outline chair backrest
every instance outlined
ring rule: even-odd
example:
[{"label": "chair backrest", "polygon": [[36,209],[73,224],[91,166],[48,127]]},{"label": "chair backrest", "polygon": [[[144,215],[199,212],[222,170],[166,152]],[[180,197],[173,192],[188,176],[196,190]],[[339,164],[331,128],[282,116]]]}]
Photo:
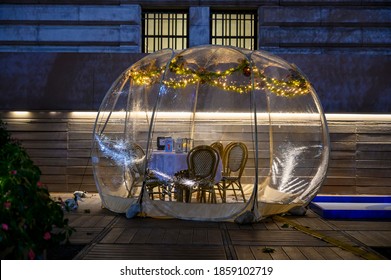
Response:
[{"label": "chair backrest", "polygon": [[248,158],[248,150],[246,145],[242,142],[232,142],[227,145],[225,150],[224,153],[224,160],[223,158],[224,164],[223,163],[224,169],[224,173],[228,175],[228,177],[232,173],[236,173],[239,178],[241,177]]},{"label": "chair backrest", "polygon": [[134,154],[137,158],[141,158],[145,156],[145,152],[141,146],[135,143],[133,143],[131,148]]},{"label": "chair backrest", "polygon": [[142,174],[144,173],[145,165],[145,152],[141,146],[135,143],[133,143],[131,144],[130,153],[134,160],[134,166],[137,172],[137,173]]},{"label": "chair backrest", "polygon": [[213,180],[215,176],[218,166],[220,159],[218,152],[213,148],[207,145],[202,145],[192,148],[187,156],[187,160],[190,178],[203,179],[209,179]]},{"label": "chair backrest", "polygon": [[223,158],[223,154],[224,150],[223,144],[220,142],[213,142],[210,146],[218,151],[219,154],[221,158]]}]

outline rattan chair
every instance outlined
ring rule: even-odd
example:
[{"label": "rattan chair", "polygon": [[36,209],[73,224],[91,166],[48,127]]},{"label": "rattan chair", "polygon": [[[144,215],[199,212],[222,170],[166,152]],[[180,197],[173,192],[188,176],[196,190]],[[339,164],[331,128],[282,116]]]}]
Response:
[{"label": "rattan chair", "polygon": [[166,185],[163,181],[158,179],[153,173],[148,170],[145,170],[145,153],[143,149],[139,144],[133,143],[130,149],[130,153],[133,160],[132,168],[130,168],[130,173],[133,178],[130,188],[129,192],[129,196],[134,196],[137,192],[137,188],[142,188],[142,182],[145,177],[145,185],[149,195],[150,199],[155,199],[155,196],[158,196],[159,199],[164,200],[164,197],[167,193],[166,189]]},{"label": "rattan chair", "polygon": [[140,184],[143,178],[145,165],[145,153],[142,147],[136,143],[132,143],[128,149],[129,156],[130,162],[128,171],[125,175],[126,180],[125,181],[126,187],[128,191],[128,196],[135,196],[137,192],[137,188],[142,186]]},{"label": "rattan chair", "polygon": [[[216,203],[216,196],[214,188],[214,180],[220,159],[218,152],[213,148],[207,145],[200,145],[191,149],[187,157],[188,170],[179,172],[176,178],[176,187],[180,193],[185,193],[184,198],[185,202],[191,202],[192,193],[197,192],[197,202],[209,202]],[[184,195],[179,195],[179,201]]]},{"label": "rattan chair", "polygon": [[223,158],[224,148],[223,144],[220,142],[213,142],[210,146],[218,151],[219,154],[221,159]]},{"label": "rattan chair", "polygon": [[248,150],[245,144],[241,142],[230,142],[226,147],[224,151],[223,166],[223,175],[221,181],[217,185],[223,203],[227,202],[226,201],[226,195],[228,190],[232,190],[234,194],[236,201],[238,201],[236,191],[240,191],[242,195],[244,203],[246,200],[243,189],[241,183],[241,179],[248,157]]}]

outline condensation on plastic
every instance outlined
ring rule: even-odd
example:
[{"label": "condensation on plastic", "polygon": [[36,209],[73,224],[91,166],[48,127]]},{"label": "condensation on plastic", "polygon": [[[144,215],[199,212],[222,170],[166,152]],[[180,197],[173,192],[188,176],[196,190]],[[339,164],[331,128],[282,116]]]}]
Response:
[{"label": "condensation on plastic", "polygon": [[[234,220],[245,213],[252,212],[257,221],[265,216],[288,211],[293,207],[306,205],[318,192],[326,176],[329,156],[329,143],[327,127],[321,105],[311,84],[297,67],[267,52],[209,45],[195,47],[179,52],[168,49],[148,55],[125,70],[113,84],[103,100],[95,123],[92,153],[93,170],[97,187],[105,206],[114,212],[125,213],[133,204],[140,204],[143,214],[151,216],[166,216],[186,219],[220,221],[225,220]],[[194,200],[190,203],[178,202],[177,182],[191,189],[197,187],[197,182],[177,176],[152,162],[158,147],[157,137],[185,138],[191,139],[192,147],[219,142],[226,146],[231,142],[244,142],[248,150],[248,159],[241,179],[246,201],[238,191],[236,198],[231,191],[224,204],[216,187],[217,203],[201,203]],[[157,185],[150,184],[150,174],[166,187],[160,189]],[[145,153],[140,155],[136,150],[139,145]]]}]

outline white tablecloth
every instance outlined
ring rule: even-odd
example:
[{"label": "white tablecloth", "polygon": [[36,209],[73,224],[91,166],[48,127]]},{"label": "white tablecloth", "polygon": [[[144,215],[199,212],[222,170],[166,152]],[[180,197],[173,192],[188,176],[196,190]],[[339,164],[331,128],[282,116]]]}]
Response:
[{"label": "white tablecloth", "polygon": [[[151,157],[149,164],[149,169],[153,171],[159,175],[164,177],[167,176],[172,177],[175,173],[179,171],[188,169],[187,162],[187,153],[180,153],[160,151],[153,151]],[[221,180],[222,168],[222,163],[220,159],[218,169],[216,172],[215,181],[216,183]]]},{"label": "white tablecloth", "polygon": [[187,153],[180,153],[160,151],[156,151],[152,153],[149,165],[149,168],[165,174],[171,177],[177,172],[181,170],[187,170]]}]

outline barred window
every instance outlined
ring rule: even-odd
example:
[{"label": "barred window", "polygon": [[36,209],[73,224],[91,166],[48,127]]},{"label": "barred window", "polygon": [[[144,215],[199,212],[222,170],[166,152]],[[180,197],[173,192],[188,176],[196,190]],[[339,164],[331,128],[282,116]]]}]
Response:
[{"label": "barred window", "polygon": [[143,51],[146,53],[151,53],[166,48],[171,48],[177,50],[188,48],[188,11],[143,11]]},{"label": "barred window", "polygon": [[257,11],[230,12],[212,11],[211,14],[211,43],[218,45],[228,45],[255,50],[257,47],[256,39],[257,37]]}]

